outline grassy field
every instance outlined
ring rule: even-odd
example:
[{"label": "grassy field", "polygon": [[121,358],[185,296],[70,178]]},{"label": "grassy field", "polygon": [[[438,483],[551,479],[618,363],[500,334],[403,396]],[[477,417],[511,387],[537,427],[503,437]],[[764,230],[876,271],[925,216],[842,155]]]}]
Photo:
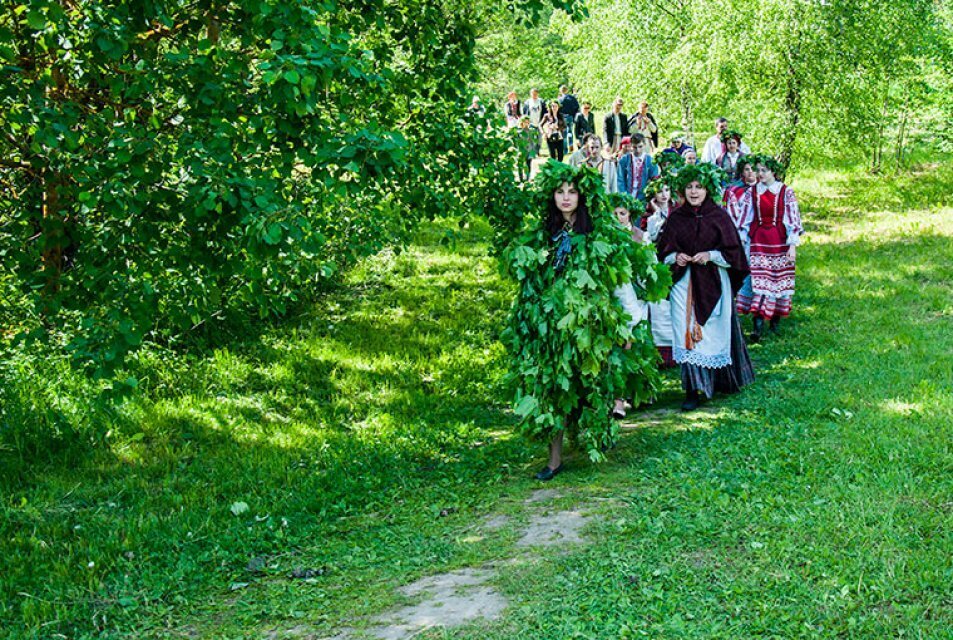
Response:
[{"label": "grassy field", "polygon": [[[529,477],[543,462],[543,448],[515,437],[501,381],[506,359],[498,339],[512,291],[487,253],[488,228],[473,227],[453,251],[439,243],[442,229],[426,229],[411,249],[366,260],[340,288],[291,320],[201,357],[184,358],[152,351],[135,364],[140,394],[113,413],[89,410],[90,428],[112,431],[98,446],[75,447],[33,463],[1,450],[3,500],[0,526],[0,638],[331,637],[343,628],[370,629],[375,615],[409,601],[397,588],[424,576],[466,567],[494,566],[493,586],[509,603],[499,620],[415,635],[420,638],[953,638],[953,166],[948,160],[897,178],[813,171],[794,180],[806,222],[794,315],[778,336],[751,348],[759,379],[740,396],[718,399],[692,415],[675,412],[682,394],[671,371],[657,406],[638,414],[605,465],[594,465],[572,453],[568,471],[552,482],[552,509],[586,509],[585,543],[542,549],[519,546],[520,530],[533,515],[525,501],[539,485]],[[84,415],[83,401],[63,398],[63,414]],[[483,525],[489,517],[504,523],[490,532]]]}]

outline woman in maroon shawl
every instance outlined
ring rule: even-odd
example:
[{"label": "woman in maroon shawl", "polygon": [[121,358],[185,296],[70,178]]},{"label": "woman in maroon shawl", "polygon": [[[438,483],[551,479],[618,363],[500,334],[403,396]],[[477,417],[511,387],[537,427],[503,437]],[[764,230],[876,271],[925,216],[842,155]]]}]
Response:
[{"label": "woman in maroon shawl", "polygon": [[684,203],[670,214],[658,243],[658,258],[671,266],[673,285],[670,294],[673,334],[673,358],[681,367],[686,399],[681,408],[687,411],[697,408],[701,393],[710,399],[715,391],[733,393],[754,380],[753,372],[734,308],[734,296],[750,271],[737,229],[726,211],[714,203],[713,198],[719,197],[722,172],[714,165],[703,163],[680,168],[675,185]]}]

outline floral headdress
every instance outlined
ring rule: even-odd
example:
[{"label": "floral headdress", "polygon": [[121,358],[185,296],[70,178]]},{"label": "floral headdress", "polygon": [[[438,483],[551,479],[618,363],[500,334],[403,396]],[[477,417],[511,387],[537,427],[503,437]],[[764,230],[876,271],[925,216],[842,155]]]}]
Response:
[{"label": "floral headdress", "polygon": [[772,172],[777,180],[783,181],[786,173],[786,170],[783,164],[773,157],[767,155],[763,155],[758,157],[757,164],[763,165]]},{"label": "floral headdress", "polygon": [[654,179],[649,181],[644,190],[645,195],[647,200],[651,200],[661,191],[664,186],[668,186],[671,192],[675,191],[674,185],[676,178],[676,174],[672,173],[673,174],[664,174]]},{"label": "floral headdress", "polygon": [[746,166],[750,166],[756,168],[756,165],[760,162],[764,162],[764,156],[757,154],[748,154],[746,155],[742,155],[737,164],[737,174],[740,176]]},{"label": "floral headdress", "polygon": [[655,161],[659,168],[661,174],[673,173],[678,171],[681,167],[685,165],[685,159],[680,153],[669,151],[663,151],[655,155]]}]

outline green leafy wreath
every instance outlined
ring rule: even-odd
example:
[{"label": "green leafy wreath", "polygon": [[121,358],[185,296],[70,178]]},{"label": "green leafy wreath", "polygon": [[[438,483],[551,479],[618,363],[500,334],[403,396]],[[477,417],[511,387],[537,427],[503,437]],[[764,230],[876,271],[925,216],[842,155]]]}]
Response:
[{"label": "green leafy wreath", "polygon": [[609,211],[613,212],[618,208],[623,208],[627,210],[633,218],[645,212],[646,208],[645,203],[630,194],[621,192],[615,192],[607,195],[606,200]]},{"label": "green leafy wreath", "polygon": [[679,170],[676,179],[676,190],[684,195],[685,187],[691,182],[698,181],[706,190],[711,198],[716,201],[721,197],[722,189],[721,185],[726,181],[727,175],[724,170],[711,163],[706,162],[695,165],[688,165]]},{"label": "green leafy wreath", "polygon": [[739,131],[729,129],[724,131],[720,136],[721,142],[726,143],[730,139],[736,138],[740,142],[743,136]]}]

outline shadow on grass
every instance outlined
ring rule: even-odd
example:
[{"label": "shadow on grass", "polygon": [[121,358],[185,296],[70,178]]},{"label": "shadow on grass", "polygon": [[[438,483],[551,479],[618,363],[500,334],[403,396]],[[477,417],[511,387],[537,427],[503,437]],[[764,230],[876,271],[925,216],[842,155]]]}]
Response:
[{"label": "shadow on grass", "polygon": [[[5,628],[40,629],[49,634],[104,631],[99,621],[111,620],[110,628],[133,628],[140,613],[174,606],[181,611],[235,580],[247,579],[244,567],[251,557],[319,550],[333,548],[423,515],[436,521],[440,514],[494,501],[524,460],[525,448],[513,435],[499,384],[504,363],[496,335],[506,313],[505,293],[494,268],[462,269],[458,258],[424,255],[419,269],[400,274],[385,270],[373,285],[362,284],[331,291],[310,313],[202,360],[165,363],[157,358],[144,380],[155,389],[174,390],[125,405],[109,450],[98,450],[69,469],[53,464],[30,465],[3,475],[7,494],[24,496],[23,504],[7,503],[0,527],[4,556],[17,559],[3,580],[0,620]],[[423,557],[445,544],[438,538],[407,553]],[[74,569],[79,557],[93,559],[78,575]]]},{"label": "shadow on grass", "polygon": [[[543,445],[529,445],[513,435],[501,382],[506,359],[496,338],[505,319],[509,287],[470,245],[466,261],[437,251],[420,253],[417,266],[367,266],[371,281],[332,291],[308,313],[206,359],[155,371],[153,384],[176,391],[129,405],[112,449],[71,469],[38,466],[5,480],[6,502],[0,528],[3,556],[16,559],[3,581],[0,621],[5,626],[71,635],[131,629],[223,599],[229,584],[249,583],[248,559],[292,554],[341,573],[357,572],[361,579],[378,578],[381,572],[431,568],[454,557],[452,513],[490,511],[498,501],[530,484],[526,452],[542,456]],[[759,380],[739,396],[721,397],[705,411],[689,417],[674,411],[680,398],[676,372],[669,373],[654,425],[628,433],[605,467],[590,464],[573,452],[574,469],[559,482],[583,485],[629,467],[643,476],[685,458],[738,461],[743,471],[714,471],[730,495],[744,495],[761,461],[838,419],[831,407],[901,419],[930,370],[950,360],[929,356],[929,343],[949,328],[950,238],[932,233],[919,236],[809,245],[803,252],[794,315],[780,336],[752,349]],[[796,485],[804,464],[792,456],[771,460]],[[823,415],[820,427],[802,424]]]}]

